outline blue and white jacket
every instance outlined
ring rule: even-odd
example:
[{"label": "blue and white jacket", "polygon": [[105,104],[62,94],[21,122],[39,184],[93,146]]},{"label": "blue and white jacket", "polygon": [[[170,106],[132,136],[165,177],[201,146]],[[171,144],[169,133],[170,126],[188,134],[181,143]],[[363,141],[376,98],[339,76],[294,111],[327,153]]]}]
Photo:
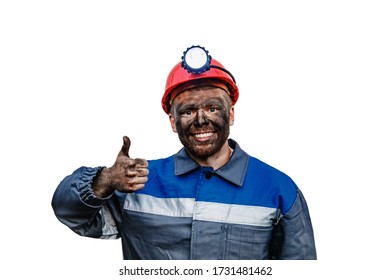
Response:
[{"label": "blue and white jacket", "polygon": [[317,259],[312,225],[307,205],[301,192],[289,177],[276,169],[245,153],[236,142],[230,139],[229,144],[234,151],[228,163],[217,170],[200,166],[190,158],[184,149],[167,158],[149,161],[149,180],[142,190],[132,193],[115,192],[109,197],[102,199],[95,196],[91,187],[94,178],[102,168],[81,167],[62,181],[54,193],[52,205],[58,219],[79,235],[97,238],[122,238],[123,255],[124,259],[305,259]]}]

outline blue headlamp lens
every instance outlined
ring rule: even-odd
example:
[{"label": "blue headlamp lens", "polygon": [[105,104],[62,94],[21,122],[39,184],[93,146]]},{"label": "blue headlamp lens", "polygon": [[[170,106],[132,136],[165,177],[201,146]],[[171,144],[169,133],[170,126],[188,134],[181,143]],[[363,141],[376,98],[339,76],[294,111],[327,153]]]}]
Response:
[{"label": "blue headlamp lens", "polygon": [[184,51],[182,58],[182,67],[188,71],[189,73],[198,74],[202,73],[210,69],[211,56],[209,55],[207,50],[204,48],[200,46],[193,46]]}]

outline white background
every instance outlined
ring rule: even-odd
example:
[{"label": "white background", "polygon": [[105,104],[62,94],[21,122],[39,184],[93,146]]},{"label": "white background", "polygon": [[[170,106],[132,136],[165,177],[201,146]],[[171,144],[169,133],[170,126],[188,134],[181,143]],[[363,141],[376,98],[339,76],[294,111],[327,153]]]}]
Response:
[{"label": "white background", "polygon": [[[90,1],[73,1],[1,1],[0,6],[0,32],[1,204],[1,269],[2,279],[36,279],[47,276],[56,279],[82,278],[99,279],[124,279],[116,273],[123,263],[120,241],[95,240],[78,236],[56,220],[51,207],[51,197],[59,182],[79,166],[112,165],[122,144],[122,135],[128,135],[132,141],[130,156],[151,159],[165,157],[175,153],[181,146],[160,106],[167,74],[178,61],[186,48],[194,44],[201,44],[235,76],[240,90],[240,97],[236,106],[236,119],[231,135],[247,152],[287,173],[301,188],[309,204],[318,250],[318,262],[270,263],[275,267],[273,279],[288,276],[294,278],[367,276],[376,280],[390,274],[385,266],[389,251],[388,230],[389,147],[390,39],[390,10],[387,1],[171,1]],[[262,266],[268,262],[251,263]]]}]

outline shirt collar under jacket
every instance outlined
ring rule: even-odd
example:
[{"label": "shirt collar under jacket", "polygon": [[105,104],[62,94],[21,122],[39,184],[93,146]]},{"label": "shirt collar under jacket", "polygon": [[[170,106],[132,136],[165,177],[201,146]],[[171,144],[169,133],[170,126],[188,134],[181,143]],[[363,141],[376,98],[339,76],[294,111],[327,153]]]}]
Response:
[{"label": "shirt collar under jacket", "polygon": [[[213,172],[223,178],[238,186],[242,186],[244,181],[245,176],[249,160],[249,155],[241,149],[239,145],[233,139],[229,139],[228,142],[230,147],[234,150],[232,155],[229,161],[223,166]],[[175,156],[175,175],[179,176],[192,171],[200,167],[200,165],[191,159],[191,158],[183,147]]]}]

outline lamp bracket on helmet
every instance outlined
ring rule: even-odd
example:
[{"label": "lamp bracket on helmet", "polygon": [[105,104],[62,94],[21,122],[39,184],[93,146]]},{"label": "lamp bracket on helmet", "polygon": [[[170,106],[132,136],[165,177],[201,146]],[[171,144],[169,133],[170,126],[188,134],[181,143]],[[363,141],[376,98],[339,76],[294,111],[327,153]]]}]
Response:
[{"label": "lamp bracket on helmet", "polygon": [[183,52],[183,56],[181,57],[182,61],[181,66],[190,73],[195,74],[200,74],[207,71],[211,68],[216,68],[225,72],[230,75],[235,84],[235,79],[233,75],[229,71],[222,67],[215,65],[211,65],[212,58],[209,53],[205,48],[198,45],[187,48],[187,50]]}]

